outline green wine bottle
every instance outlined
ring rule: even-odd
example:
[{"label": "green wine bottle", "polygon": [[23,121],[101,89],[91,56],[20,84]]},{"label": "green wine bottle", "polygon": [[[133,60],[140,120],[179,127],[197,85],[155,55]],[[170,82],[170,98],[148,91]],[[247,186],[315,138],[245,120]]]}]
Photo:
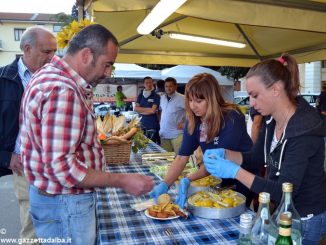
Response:
[{"label": "green wine bottle", "polygon": [[291,213],[289,212],[284,212],[282,213],[281,213],[279,221],[279,232],[275,245],[293,245],[292,239],[291,236],[291,227],[292,223],[291,218]]}]

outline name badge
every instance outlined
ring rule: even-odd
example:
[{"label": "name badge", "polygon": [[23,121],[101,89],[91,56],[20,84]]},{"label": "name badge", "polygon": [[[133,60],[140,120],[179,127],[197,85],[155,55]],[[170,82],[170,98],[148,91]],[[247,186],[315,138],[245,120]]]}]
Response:
[{"label": "name badge", "polygon": [[219,141],[219,137],[215,137],[213,141],[214,143],[214,145],[218,145]]},{"label": "name badge", "polygon": [[154,99],[148,99],[148,102],[152,102],[150,103],[154,102]]}]

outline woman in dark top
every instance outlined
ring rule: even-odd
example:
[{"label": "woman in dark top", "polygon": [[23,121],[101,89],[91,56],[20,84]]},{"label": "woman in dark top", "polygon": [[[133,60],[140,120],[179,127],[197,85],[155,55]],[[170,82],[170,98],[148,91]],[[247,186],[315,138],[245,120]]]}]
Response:
[{"label": "woman in dark top", "polygon": [[[184,134],[182,144],[178,154],[170,167],[166,176],[162,182],[153,189],[151,196],[156,198],[161,194],[166,193],[168,189],[181,174],[192,153],[200,146],[203,152],[207,149],[222,148],[220,147],[241,151],[248,151],[252,146],[252,141],[247,133],[244,115],[238,111],[236,105],[226,102],[222,96],[220,87],[215,77],[210,74],[204,73],[195,76],[187,83],[185,93],[185,104],[187,121],[184,130]],[[203,165],[198,171],[180,180],[180,187],[177,202],[182,208],[185,204],[188,187],[191,181],[207,176],[208,174]]]},{"label": "woman in dark top", "polygon": [[[260,62],[250,69],[247,75],[247,90],[250,96],[250,104],[266,118],[258,139],[251,152],[243,153],[220,149],[206,152],[204,156],[204,163],[207,170],[214,176],[237,179],[253,191],[257,193],[262,192],[269,192],[273,201],[277,203],[281,201],[282,191],[282,183],[289,182],[293,184],[293,198],[294,204],[302,219],[302,238],[303,244],[311,245],[316,244],[326,233],[326,176],[324,171],[325,145],[323,138],[326,134],[326,118],[322,116],[302,98],[298,96],[300,87],[298,67],[296,61],[292,56],[286,54],[277,60],[271,59]],[[252,174],[252,170],[260,168],[264,163],[267,167],[266,179]]]}]

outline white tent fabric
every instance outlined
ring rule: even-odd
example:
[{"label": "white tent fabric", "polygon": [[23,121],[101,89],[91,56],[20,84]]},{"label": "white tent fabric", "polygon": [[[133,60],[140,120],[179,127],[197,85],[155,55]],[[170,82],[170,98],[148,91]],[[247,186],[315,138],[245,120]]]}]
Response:
[{"label": "white tent fabric", "polygon": [[228,85],[233,86],[234,82],[226,77],[221,75],[222,74],[209,68],[198,66],[178,65],[173,67],[164,69],[161,72],[161,78],[164,79],[168,77],[173,77],[178,81],[176,82],[180,84],[182,83],[186,83],[195,75],[199,73],[209,73],[213,75],[218,81],[220,85]]},{"label": "white tent fabric", "polygon": [[209,73],[213,75],[217,80],[221,86],[222,93],[224,98],[225,99],[229,101],[233,101],[233,88],[234,84],[233,80],[228,79],[227,77],[223,76],[218,72],[208,68],[199,66],[179,65],[173,67],[164,69],[161,72],[161,79],[164,79],[168,77],[174,77],[177,81],[178,84],[183,84],[188,83],[189,80],[195,75],[199,73]]},{"label": "white tent fabric", "polygon": [[149,76],[153,78],[154,79],[159,79],[161,75],[161,71],[159,70],[153,70],[145,68],[135,64],[117,63],[115,63],[114,66],[115,66],[114,75],[115,78],[139,78],[143,79],[144,77]]}]

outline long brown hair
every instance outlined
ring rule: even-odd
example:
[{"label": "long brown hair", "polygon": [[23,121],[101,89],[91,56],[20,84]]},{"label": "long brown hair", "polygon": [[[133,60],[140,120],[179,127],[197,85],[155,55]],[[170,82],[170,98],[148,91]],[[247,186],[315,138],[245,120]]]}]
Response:
[{"label": "long brown hair", "polygon": [[295,59],[291,55],[287,54],[283,54],[279,59],[269,59],[258,63],[251,68],[248,72],[246,76],[247,79],[254,76],[259,76],[267,89],[280,80],[284,84],[284,88],[289,99],[294,103],[297,96],[299,94],[300,88],[299,74],[298,65]]},{"label": "long brown hair", "polygon": [[207,142],[211,142],[219,133],[220,129],[223,127],[225,113],[231,110],[237,110],[236,105],[226,102],[222,96],[221,88],[218,82],[212,74],[206,73],[200,73],[191,78],[191,79],[187,84],[185,88],[185,102],[186,116],[188,120],[188,130],[189,134],[193,134],[195,127],[196,123],[200,123],[200,118],[194,114],[190,108],[189,102],[190,98],[195,99],[203,99],[207,101],[207,111],[204,120],[208,129],[207,132]]}]

